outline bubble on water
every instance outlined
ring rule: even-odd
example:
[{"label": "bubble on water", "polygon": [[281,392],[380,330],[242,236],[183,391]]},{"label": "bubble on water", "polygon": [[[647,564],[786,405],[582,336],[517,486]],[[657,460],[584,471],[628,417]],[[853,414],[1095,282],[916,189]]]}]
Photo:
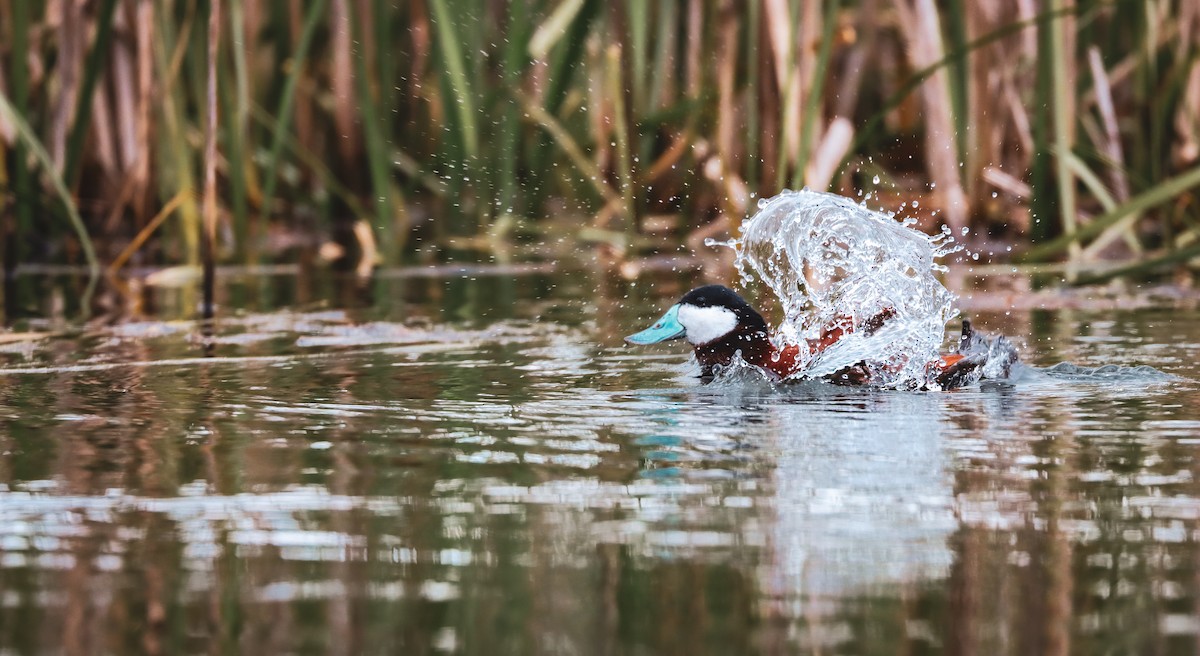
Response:
[{"label": "bubble on water", "polygon": [[894,313],[876,332],[855,331],[801,364],[800,377],[819,377],[834,374],[859,363],[867,363],[882,384],[899,387],[925,385],[928,365],[937,359],[945,324],[956,315],[955,298],[936,278],[935,273],[946,269],[935,260],[962,248],[947,231],[933,238],[836,194],[809,191],[787,192],[761,202],[760,211],[740,224],[740,238],[723,243],[735,250],[737,267],[743,284],[755,274],[778,296],[785,317],[775,333],[779,341],[797,345],[819,337],[827,326],[848,322],[854,326],[885,313]]}]

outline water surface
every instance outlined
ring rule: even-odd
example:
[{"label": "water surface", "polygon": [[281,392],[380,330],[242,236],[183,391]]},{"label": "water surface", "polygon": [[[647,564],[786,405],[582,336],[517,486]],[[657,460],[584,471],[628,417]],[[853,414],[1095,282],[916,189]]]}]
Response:
[{"label": "water surface", "polygon": [[1073,310],[975,314],[978,327],[1015,336],[1033,365],[1151,366],[1178,378],[1129,371],[1047,376],[951,392],[895,392],[807,384],[778,389],[757,382],[702,387],[679,344],[631,350],[620,343],[695,282],[694,276],[629,285],[592,272],[385,280],[347,304],[335,282],[301,295],[288,280],[227,289],[225,306],[255,309],[222,315],[209,334],[196,322],[154,320],[0,345],[0,653],[279,653],[650,654],[816,653],[865,654],[1195,653],[1200,646],[1200,501],[1195,454],[1200,438],[1200,313],[1193,309]]}]

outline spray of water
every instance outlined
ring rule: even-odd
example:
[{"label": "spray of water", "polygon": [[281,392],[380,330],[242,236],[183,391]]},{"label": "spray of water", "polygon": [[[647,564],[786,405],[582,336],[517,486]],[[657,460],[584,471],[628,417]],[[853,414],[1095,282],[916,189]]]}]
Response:
[{"label": "spray of water", "polygon": [[919,387],[927,383],[928,365],[938,358],[946,323],[956,316],[955,298],[934,275],[946,269],[936,260],[961,248],[947,230],[933,237],[844,197],[806,190],[785,192],[759,202],[759,212],[742,223],[739,238],[719,244],[734,248],[743,286],[748,285],[756,274],[777,296],[785,314],[775,334],[779,341],[796,344],[819,337],[823,328],[837,324],[856,326],[883,313],[893,314],[878,331],[853,331],[832,347],[807,359],[797,377],[825,377],[857,363],[867,363],[880,384],[897,387]]}]

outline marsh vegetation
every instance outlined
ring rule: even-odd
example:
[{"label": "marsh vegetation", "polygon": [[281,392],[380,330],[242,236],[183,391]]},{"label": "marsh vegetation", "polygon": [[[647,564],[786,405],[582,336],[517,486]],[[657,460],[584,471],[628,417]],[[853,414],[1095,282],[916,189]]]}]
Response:
[{"label": "marsh vegetation", "polygon": [[[292,262],[314,252],[363,270],[378,262],[446,260],[542,243],[556,235],[608,244],[625,253],[675,249],[736,225],[758,198],[801,185],[872,197],[870,202],[1016,247],[1026,260],[1116,260],[1139,266],[1183,263],[1199,253],[1200,210],[1191,189],[1200,183],[1200,6],[1184,0],[801,0],[648,2],[428,0],[336,0],[249,2],[119,0],[0,2],[0,134],[8,267],[27,262],[83,262],[91,257],[107,266],[197,263],[202,257],[201,200],[206,160],[214,160],[213,217],[218,262]],[[557,219],[570,227],[565,233],[546,227]]]}]

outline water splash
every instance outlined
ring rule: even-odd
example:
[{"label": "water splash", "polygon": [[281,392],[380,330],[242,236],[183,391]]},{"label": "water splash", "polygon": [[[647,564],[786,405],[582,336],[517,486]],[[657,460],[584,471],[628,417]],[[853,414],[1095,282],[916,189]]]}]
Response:
[{"label": "water splash", "polygon": [[947,229],[932,237],[842,196],[806,190],[785,192],[759,202],[759,211],[740,225],[740,238],[721,244],[732,247],[737,255],[736,264],[744,286],[756,275],[776,294],[783,308],[783,322],[775,332],[779,341],[796,345],[819,337],[823,328],[833,325],[858,325],[887,311],[895,314],[877,331],[868,335],[865,331],[853,332],[804,363],[798,377],[824,377],[861,361],[869,364],[884,385],[900,387],[926,384],[927,365],[937,359],[946,323],[957,315],[954,297],[934,275],[946,269],[936,260],[961,249]]}]

